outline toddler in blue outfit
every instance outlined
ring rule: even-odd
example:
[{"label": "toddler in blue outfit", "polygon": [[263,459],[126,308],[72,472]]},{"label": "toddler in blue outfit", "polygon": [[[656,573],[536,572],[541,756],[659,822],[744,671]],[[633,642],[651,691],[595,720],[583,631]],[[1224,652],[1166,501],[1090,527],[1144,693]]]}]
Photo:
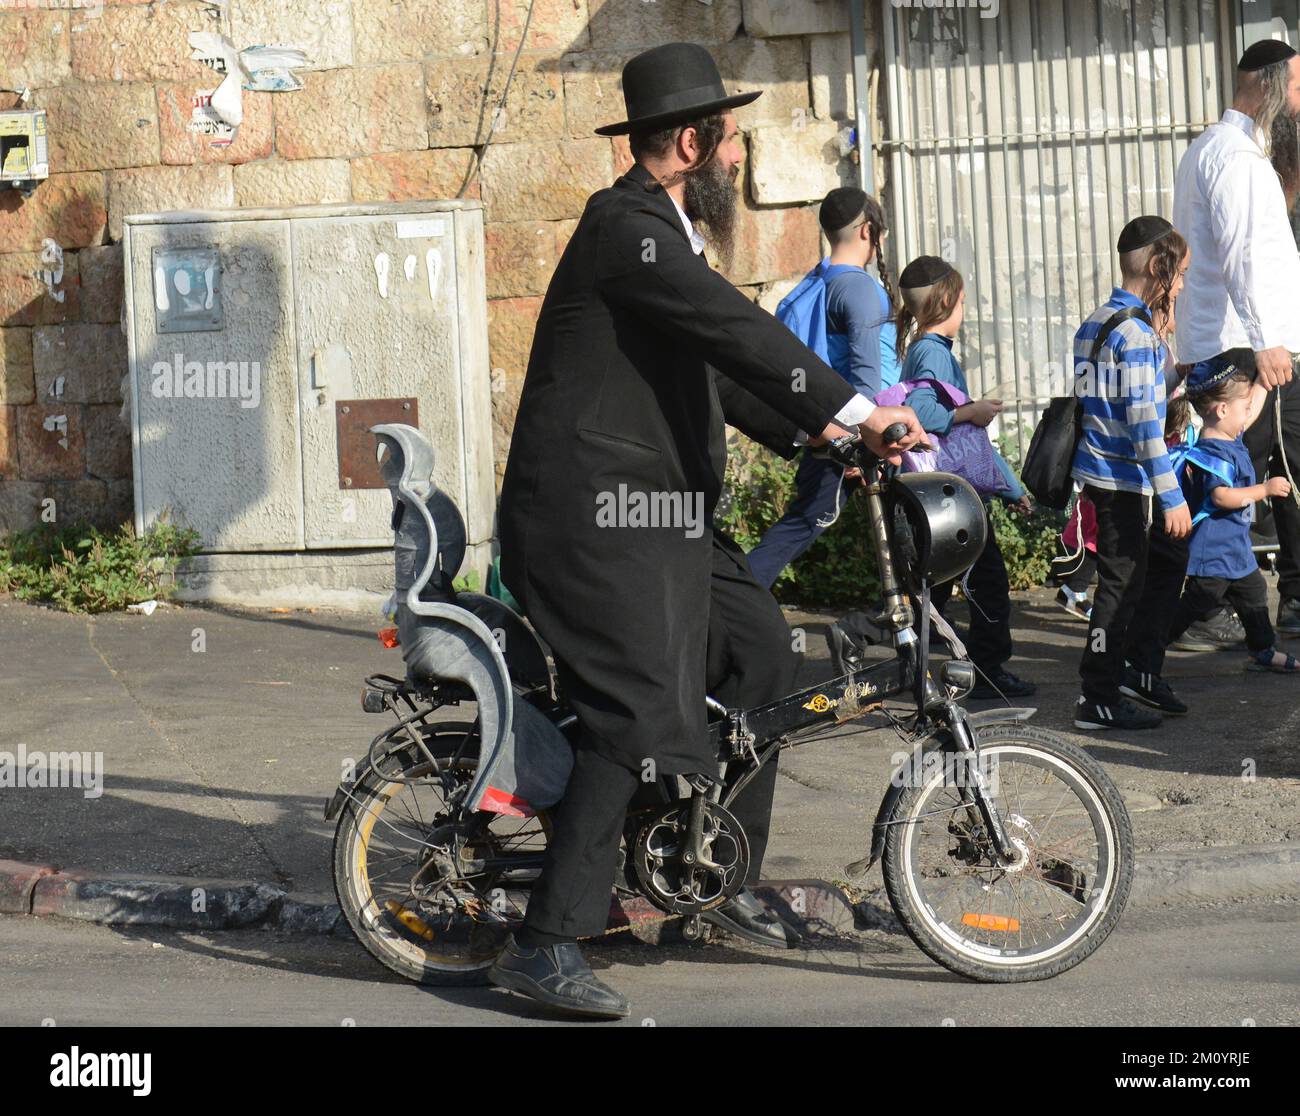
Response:
[{"label": "toddler in blue outfit", "polygon": [[1250,531],[1255,504],[1264,498],[1289,495],[1291,487],[1285,477],[1272,477],[1260,485],[1242,436],[1262,411],[1268,390],[1254,379],[1253,352],[1240,348],[1195,365],[1187,380],[1186,394],[1205,424],[1197,442],[1179,447],[1173,455],[1193,519],[1186,584],[1173,624],[1171,643],[1193,623],[1218,609],[1225,600],[1235,607],[1245,629],[1250,656],[1246,669],[1292,674],[1300,672],[1295,656],[1278,651],[1267,603],[1267,587],[1251,546]]}]

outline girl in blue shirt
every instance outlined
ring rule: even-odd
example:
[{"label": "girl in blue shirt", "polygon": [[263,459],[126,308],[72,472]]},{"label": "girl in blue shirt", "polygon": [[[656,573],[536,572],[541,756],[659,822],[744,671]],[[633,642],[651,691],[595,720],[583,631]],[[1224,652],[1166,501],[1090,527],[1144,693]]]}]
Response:
[{"label": "girl in blue shirt", "polygon": [[[921,256],[902,271],[899,282],[902,301],[896,327],[901,365],[899,382],[930,379],[948,383],[969,397],[965,376],[951,349],[964,315],[964,285],[959,273],[939,257]],[[1036,692],[1036,686],[1013,675],[1004,665],[1013,655],[1009,584],[1004,560],[990,522],[986,547],[963,583],[971,614],[967,651],[983,677],[971,694],[972,698],[1023,697]],[[954,409],[942,404],[934,388],[925,384],[909,394],[907,400],[926,431],[946,435],[956,423],[969,422],[986,428],[1003,408],[1000,400],[973,400]],[[1007,484],[999,496],[1026,511],[1030,510],[1029,496],[1001,455],[996,456]],[[950,597],[954,582],[934,587],[933,600],[942,613]]]}]

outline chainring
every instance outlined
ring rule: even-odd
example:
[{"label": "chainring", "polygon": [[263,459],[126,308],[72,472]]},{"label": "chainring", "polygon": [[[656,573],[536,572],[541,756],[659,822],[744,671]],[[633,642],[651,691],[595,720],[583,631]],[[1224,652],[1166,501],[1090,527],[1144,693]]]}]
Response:
[{"label": "chainring", "polygon": [[633,848],[633,873],[640,890],[656,907],[670,914],[693,914],[712,909],[732,898],[743,888],[749,865],[749,845],[744,829],[731,813],[716,803],[705,803],[703,852],[719,866],[714,868],[684,864],[681,853],[686,847],[691,804],[689,800],[679,800],[651,817],[638,831]]}]

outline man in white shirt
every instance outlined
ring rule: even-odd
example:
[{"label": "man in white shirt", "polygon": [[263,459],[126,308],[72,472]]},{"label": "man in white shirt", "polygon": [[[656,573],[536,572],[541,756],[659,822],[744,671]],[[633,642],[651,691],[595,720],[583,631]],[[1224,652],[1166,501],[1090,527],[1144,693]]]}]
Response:
[{"label": "man in white shirt", "polygon": [[1300,259],[1290,229],[1282,187],[1267,155],[1272,122],[1280,112],[1300,115],[1300,57],[1285,43],[1268,39],[1249,48],[1239,63],[1237,89],[1232,108],[1192,143],[1179,164],[1175,183],[1173,224],[1188,240],[1192,258],[1176,319],[1177,357],[1183,364],[1209,359],[1236,346],[1254,349],[1261,379],[1271,389],[1291,379],[1291,354],[1300,352]]},{"label": "man in white shirt", "polygon": [[[1279,116],[1300,117],[1300,57],[1287,43],[1269,39],[1253,44],[1240,58],[1233,106],[1189,146],[1179,165],[1175,181],[1173,223],[1189,242],[1191,263],[1176,310],[1176,359],[1185,364],[1206,360],[1237,346],[1254,350],[1260,381],[1271,389],[1291,391],[1293,355],[1300,352],[1300,261],[1281,182],[1270,160],[1272,127]],[[1279,628],[1288,634],[1300,634],[1300,537],[1280,528],[1281,564]],[[1274,390],[1260,418],[1245,437],[1260,477],[1276,447],[1275,411],[1279,392]],[[1284,447],[1290,461],[1300,463],[1300,438],[1292,438]]]}]

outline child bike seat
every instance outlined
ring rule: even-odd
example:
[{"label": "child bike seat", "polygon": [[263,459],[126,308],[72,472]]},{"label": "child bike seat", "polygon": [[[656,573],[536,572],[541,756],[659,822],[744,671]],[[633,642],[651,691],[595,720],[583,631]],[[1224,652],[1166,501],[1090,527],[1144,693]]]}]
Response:
[{"label": "child bike seat", "polygon": [[464,521],[454,503],[431,481],[434,459],[432,446],[417,429],[403,424],[386,424],[370,428],[379,445],[380,470],[393,499],[396,616],[399,642],[409,681],[420,687],[436,680],[461,682],[473,691],[478,709],[480,740],[479,768],[466,800],[473,808],[524,816],[559,801],[572,766],[572,752],[566,740],[542,712],[513,693],[511,667],[501,646],[511,651],[520,675],[515,680],[526,686],[549,685],[549,669],[543,648],[528,627],[503,603],[477,594],[457,593],[451,584],[464,556],[466,541]]}]

